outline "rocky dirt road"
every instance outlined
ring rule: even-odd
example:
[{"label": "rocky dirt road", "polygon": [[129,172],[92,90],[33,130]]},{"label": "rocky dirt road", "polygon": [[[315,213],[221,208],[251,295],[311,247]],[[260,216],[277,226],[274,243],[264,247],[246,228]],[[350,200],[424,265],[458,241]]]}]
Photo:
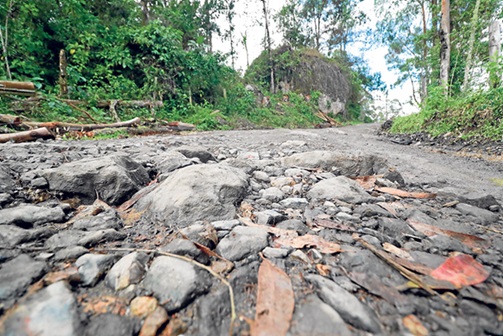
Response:
[{"label": "rocky dirt road", "polygon": [[503,158],[461,153],[415,141],[404,147],[376,135],[377,124],[331,129],[228,131],[101,141],[47,141],[25,144],[0,145],[0,335],[7,335],[367,335],[503,335],[503,179]]}]

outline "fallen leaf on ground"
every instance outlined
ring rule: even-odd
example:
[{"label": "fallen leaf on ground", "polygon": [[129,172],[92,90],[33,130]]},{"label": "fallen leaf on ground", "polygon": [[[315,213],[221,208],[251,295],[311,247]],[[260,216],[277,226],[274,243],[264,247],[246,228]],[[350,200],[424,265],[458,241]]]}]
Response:
[{"label": "fallen leaf on ground", "polygon": [[375,185],[377,178],[382,177],[382,175],[380,176],[372,175],[374,176],[364,176],[356,177],[354,180],[360,184],[364,189],[369,190],[375,187]]},{"label": "fallen leaf on ground", "polygon": [[284,335],[288,332],[293,314],[294,306],[294,293],[292,287],[291,281],[287,274],[268,260],[264,259],[261,264],[258,273],[258,280],[257,299],[255,320],[251,325],[251,336],[258,336],[275,335],[279,336]]},{"label": "fallen leaf on ground", "polygon": [[335,253],[341,252],[342,250],[339,244],[328,241],[318,236],[307,234],[307,235],[296,237],[289,237],[279,236],[274,242],[282,246],[288,246],[299,249],[307,247],[313,247],[318,249],[322,253],[330,254]]},{"label": "fallen leaf on ground", "polygon": [[69,281],[76,280],[80,279],[80,275],[78,272],[78,268],[76,267],[71,267],[61,271],[51,272],[46,275],[43,280],[44,280],[44,284],[47,286],[56,282],[63,280],[67,280]]},{"label": "fallen leaf on ground", "polygon": [[333,229],[335,229],[343,231],[356,232],[356,229],[345,224],[331,220],[319,218],[320,217],[316,217],[314,220],[314,224],[318,226]]},{"label": "fallen leaf on ground", "polygon": [[489,277],[489,272],[479,263],[469,255],[461,254],[449,258],[441,265],[433,271],[432,270],[431,276],[436,279],[450,282],[457,288],[461,288],[465,286],[475,285],[483,282]]},{"label": "fallen leaf on ground", "polygon": [[451,237],[456,239],[460,241],[473,250],[476,250],[487,247],[487,241],[481,238],[476,236],[458,232],[439,228],[425,223],[420,222],[415,220],[410,219],[406,221],[416,230],[430,237],[439,234]]},{"label": "fallen leaf on ground", "polygon": [[239,211],[240,212],[242,217],[253,219],[254,215],[253,216],[253,211],[254,209],[252,205],[246,202],[242,202],[240,206]]},{"label": "fallen leaf on ground", "polygon": [[86,296],[82,296],[78,298],[85,313],[91,313],[96,315],[110,313],[112,314],[124,316],[127,310],[127,306],[125,300],[117,297],[107,296],[89,298]]},{"label": "fallen leaf on ground", "polygon": [[406,198],[428,199],[435,198],[437,194],[429,193],[413,192],[409,192],[394,188],[384,187],[378,187],[380,188],[375,188],[375,190],[380,192],[385,193],[396,196]]},{"label": "fallen leaf on ground", "polygon": [[410,254],[406,251],[395,246],[389,243],[385,242],[383,245],[383,249],[388,252],[400,258],[410,261],[414,261],[414,260]]},{"label": "fallen leaf on ground", "polygon": [[317,263],[316,268],[319,274],[326,277],[330,276],[330,268],[327,266],[322,264],[318,264]]},{"label": "fallen leaf on ground", "polygon": [[430,335],[428,331],[417,317],[413,315],[408,315],[403,318],[402,321],[405,327],[415,336],[425,336]]},{"label": "fallen leaf on ground", "polygon": [[393,216],[398,217],[398,211],[402,211],[406,209],[406,207],[400,203],[398,202],[392,202],[388,203],[384,202],[380,202],[376,204],[378,205],[393,215]]},{"label": "fallen leaf on ground", "polygon": [[142,216],[145,211],[141,211],[139,212],[134,209],[130,209],[130,210],[122,212],[119,212],[119,214],[124,223],[125,226],[130,226],[137,222]]}]

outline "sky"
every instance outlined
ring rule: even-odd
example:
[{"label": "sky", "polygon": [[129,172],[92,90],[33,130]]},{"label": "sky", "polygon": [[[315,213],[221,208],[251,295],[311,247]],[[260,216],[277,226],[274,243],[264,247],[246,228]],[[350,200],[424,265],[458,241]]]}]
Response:
[{"label": "sky", "polygon": [[[237,57],[235,65],[236,69],[244,72],[247,66],[246,61],[246,53],[242,42],[242,36],[246,36],[247,40],[250,62],[260,55],[262,48],[261,43],[265,34],[265,27],[262,25],[263,21],[262,2],[258,0],[238,0],[236,7],[236,16],[234,20],[236,27],[235,36]],[[353,47],[348,51],[357,56],[362,56],[366,61],[373,72],[380,72],[384,82],[390,86],[397,80],[399,74],[389,70],[386,64],[385,57],[387,51],[386,47],[374,47],[370,50],[362,51],[357,47]],[[403,104],[403,114],[410,114],[418,109],[408,104],[411,100],[412,90],[410,84],[406,84],[402,87],[394,88],[389,90],[388,100],[397,99]],[[271,17],[280,10],[286,2],[286,0],[269,0],[268,7],[270,11],[269,17],[271,36],[274,46],[279,46],[282,41],[282,37],[276,24]],[[364,0],[360,6],[366,13],[370,19],[368,25],[375,28],[376,20],[374,13],[374,0]],[[216,38],[213,44],[215,49],[226,53],[230,51],[230,45],[228,41],[224,41]],[[377,93],[373,95],[376,100],[376,104],[385,104],[385,96]],[[218,23],[222,28],[227,25],[223,17]]]}]

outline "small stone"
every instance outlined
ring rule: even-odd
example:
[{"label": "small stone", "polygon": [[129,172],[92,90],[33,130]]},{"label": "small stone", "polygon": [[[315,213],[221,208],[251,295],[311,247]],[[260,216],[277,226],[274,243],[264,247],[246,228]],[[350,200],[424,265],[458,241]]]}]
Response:
[{"label": "small stone", "polygon": [[309,204],[308,200],[304,198],[288,198],[281,201],[280,202],[281,206],[285,207],[286,208],[291,208],[295,209],[304,208]]},{"label": "small stone", "polygon": [[300,260],[307,264],[311,264],[311,262],[308,256],[303,252],[299,250],[297,250],[293,252],[289,255],[292,257]]},{"label": "small stone", "polygon": [[398,185],[402,187],[405,186],[405,182],[402,176],[399,172],[392,170],[394,171],[389,171],[383,175],[383,179],[385,179],[392,182],[396,182]]},{"label": "small stone", "polygon": [[306,234],[309,228],[308,227],[303,221],[296,219],[288,219],[290,220],[281,221],[280,223],[276,224],[276,228],[278,228],[288,230],[293,230],[297,231],[300,235]]},{"label": "small stone", "polygon": [[27,287],[32,283],[37,280],[43,275],[47,265],[41,261],[36,261],[26,254],[23,254],[3,264],[0,269],[0,300],[5,300],[23,294]]},{"label": "small stone", "polygon": [[161,256],[154,260],[143,282],[145,288],[152,291],[161,304],[171,313],[179,310],[184,307],[189,303],[198,295],[206,292],[210,286],[210,281],[206,272],[195,268],[191,263],[173,257]]},{"label": "small stone", "polygon": [[276,248],[266,247],[262,252],[265,257],[268,258],[284,258],[288,256],[290,250],[281,248]]},{"label": "small stone", "polygon": [[257,223],[263,225],[273,225],[283,220],[285,217],[284,215],[276,211],[272,210],[267,210],[255,213],[256,219],[257,217]]},{"label": "small stone", "polygon": [[177,238],[172,241],[160,249],[162,252],[166,252],[183,256],[187,256],[194,259],[199,262],[205,264],[209,263],[209,259],[208,255],[204,253],[192,242],[186,239]]},{"label": "small stone", "polygon": [[218,242],[216,232],[213,226],[197,223],[180,230],[181,233],[190,239],[190,240],[205,246],[209,248],[213,249]]},{"label": "small stone", "polygon": [[362,303],[354,296],[342,288],[334,282],[318,275],[312,275],[311,274],[304,277],[317,288],[318,296],[325,302],[340,314],[341,317],[348,323],[357,328],[377,334],[381,334],[382,330],[379,321],[373,311]]},{"label": "small stone", "polygon": [[118,214],[116,210],[110,208],[94,216],[87,216],[75,221],[71,227],[75,230],[80,230],[93,231],[111,229],[119,230],[123,227],[123,223]]},{"label": "small stone", "polygon": [[268,235],[267,231],[256,227],[252,227],[236,226],[225,238],[221,240],[216,249],[216,252],[225,258],[231,261],[238,261],[263,250],[268,244]]},{"label": "small stone", "polygon": [[106,277],[105,281],[108,286],[116,291],[124,289],[132,284],[136,284],[140,282],[145,272],[145,266],[148,259],[148,254],[137,252],[133,252],[123,257],[111,268]]},{"label": "small stone", "polygon": [[76,260],[75,264],[78,268],[78,271],[81,276],[81,281],[84,286],[94,286],[98,282],[100,278],[110,267],[115,259],[115,255],[85,254]]},{"label": "small stone", "polygon": [[270,182],[270,178],[268,174],[266,172],[260,171],[256,171],[253,173],[253,177],[257,180],[263,182]]},{"label": "small stone", "polygon": [[268,201],[273,202],[277,202],[283,199],[285,195],[284,194],[279,188],[275,187],[271,187],[271,188],[261,190],[259,194],[260,194],[260,197]]},{"label": "small stone", "polygon": [[38,254],[35,258],[35,260],[40,261],[47,261],[52,258],[55,254],[54,253],[50,253],[45,252]]},{"label": "small stone", "polygon": [[293,178],[289,177],[275,177],[277,178],[272,178],[271,182],[271,186],[279,188],[281,188],[285,186],[291,186],[295,184],[295,182]]},{"label": "small stone", "polygon": [[236,219],[236,220],[217,221],[211,222],[211,225],[218,231],[222,230],[226,230],[230,231],[231,230],[235,227],[239,225],[240,225],[240,221]]},{"label": "small stone", "polygon": [[498,205],[490,205],[488,209],[493,212],[498,212],[500,210],[500,206]]},{"label": "small stone", "polygon": [[105,229],[107,230],[92,231],[86,234],[83,238],[79,240],[77,244],[82,246],[91,247],[101,242],[115,241],[123,239],[126,237],[126,233],[119,232],[113,229]]},{"label": "small stone", "polygon": [[152,312],[152,313],[148,315],[144,322],[140,332],[139,336],[153,336],[157,335],[158,329],[167,321],[169,317],[165,309],[159,306]]},{"label": "small stone", "polygon": [[321,199],[329,200],[336,199],[344,202],[357,203],[357,204],[371,201],[371,197],[364,188],[360,186],[357,182],[344,176],[339,176],[337,177],[323,180],[315,184],[307,194],[308,199],[313,200],[323,200]]},{"label": "small stone", "polygon": [[72,246],[79,245],[79,241],[89,233],[77,230],[65,230],[67,231],[62,231],[52,236],[45,241],[45,246],[50,249],[55,249],[68,247]]},{"label": "small stone", "polygon": [[339,314],[328,305],[322,301],[315,295],[310,295],[296,307],[292,321],[289,333],[290,336],[324,336],[329,335],[348,336],[353,335],[348,329],[344,321]]},{"label": "small stone", "polygon": [[130,310],[132,315],[143,319],[155,310],[158,306],[158,302],[156,298],[147,296],[140,296],[142,297],[137,297],[132,300],[130,304]]},{"label": "small stone", "polygon": [[85,336],[133,336],[135,333],[135,325],[134,321],[124,316],[117,315],[113,314],[103,314],[92,317],[86,331]]},{"label": "small stone", "polygon": [[54,259],[56,261],[63,261],[67,260],[76,259],[85,254],[89,252],[89,250],[81,246],[71,246],[60,250],[55,254]]},{"label": "small stone", "polygon": [[340,212],[336,214],[336,218],[345,221],[350,221],[354,222],[359,220],[358,218],[351,215],[347,213],[343,212]]}]

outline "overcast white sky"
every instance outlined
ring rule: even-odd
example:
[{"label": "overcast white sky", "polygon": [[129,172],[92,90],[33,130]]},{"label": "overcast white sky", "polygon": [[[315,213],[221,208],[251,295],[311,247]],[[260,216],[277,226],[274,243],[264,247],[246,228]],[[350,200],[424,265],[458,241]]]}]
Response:
[{"label": "overcast white sky", "polygon": [[[247,36],[248,46],[250,59],[250,63],[261,53],[262,49],[261,43],[265,34],[265,29],[262,24],[263,20],[262,4],[260,0],[238,0],[236,7],[236,16],[234,20],[236,24],[235,39],[237,43],[236,50],[237,54],[236,69],[244,71],[246,68],[246,54],[243,44],[241,43],[243,34]],[[385,59],[386,47],[375,48],[362,52],[356,47],[349,51],[358,56],[363,56],[367,61],[372,71],[381,73],[383,81],[388,85],[392,85],[397,80],[397,74],[388,70]],[[277,13],[286,2],[286,0],[269,0],[270,20],[272,38],[275,46],[278,46],[281,42],[281,35],[272,17],[276,13]],[[396,88],[390,91],[389,96],[390,100],[395,98],[406,104],[411,98],[412,90],[409,84],[402,88]],[[364,0],[361,5],[370,19],[369,25],[374,27],[376,22],[374,12],[374,0]],[[223,41],[217,37],[214,42],[214,49],[225,52],[230,52],[230,45],[228,41]],[[222,28],[227,24],[223,18],[219,24]],[[410,113],[412,110],[408,107],[405,112]]]}]

